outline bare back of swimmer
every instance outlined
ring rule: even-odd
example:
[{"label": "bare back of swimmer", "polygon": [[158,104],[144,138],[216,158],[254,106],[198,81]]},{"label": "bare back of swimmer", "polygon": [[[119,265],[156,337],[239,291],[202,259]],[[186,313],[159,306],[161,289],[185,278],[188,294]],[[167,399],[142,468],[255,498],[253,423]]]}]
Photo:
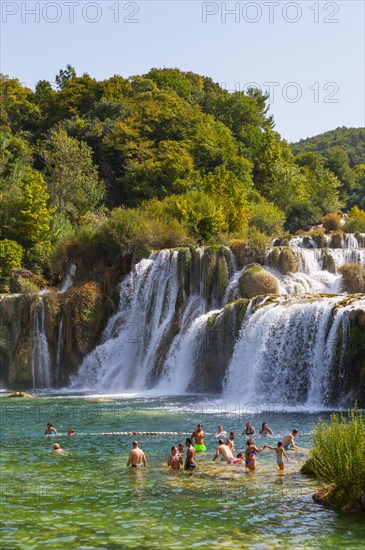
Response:
[{"label": "bare back of swimmer", "polygon": [[130,452],[127,467],[131,466],[134,467],[142,467],[142,463],[146,468],[147,464],[147,461],[144,453],[138,446],[138,442],[134,440],[132,444],[133,448]]}]

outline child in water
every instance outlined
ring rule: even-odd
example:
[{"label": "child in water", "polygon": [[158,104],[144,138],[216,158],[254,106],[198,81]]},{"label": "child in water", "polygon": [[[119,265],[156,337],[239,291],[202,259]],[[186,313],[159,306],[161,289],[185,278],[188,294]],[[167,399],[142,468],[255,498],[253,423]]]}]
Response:
[{"label": "child in water", "polygon": [[264,448],[268,448],[275,451],[276,452],[277,462],[279,469],[283,471],[284,469],[284,464],[283,457],[284,455],[288,462],[288,457],[285,452],[283,444],[281,441],[279,441],[277,447],[273,447],[269,445],[265,445]]}]

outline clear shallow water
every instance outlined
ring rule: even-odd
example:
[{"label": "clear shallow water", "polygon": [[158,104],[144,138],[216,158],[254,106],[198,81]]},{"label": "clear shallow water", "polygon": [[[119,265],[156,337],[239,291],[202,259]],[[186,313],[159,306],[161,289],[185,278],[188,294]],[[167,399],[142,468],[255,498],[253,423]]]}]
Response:
[{"label": "clear shallow water", "polygon": [[[265,413],[258,407],[227,403],[199,396],[175,397],[119,396],[103,395],[104,401],[96,401],[96,395],[41,394],[29,400],[11,399],[1,394],[1,496],[2,548],[70,548],[93,549],[126,548],[218,548],[253,548],[258,550],[272,548],[364,548],[365,532],[364,518],[335,513],[313,503],[311,496],[317,487],[314,482],[303,477],[299,471],[311,445],[311,431],[319,416],[327,418],[329,413],[312,410],[311,414],[270,406]],[[253,474],[238,466],[225,466],[211,461],[216,445],[214,434],[218,425],[237,432],[236,451],[243,450],[245,439],[239,434],[249,418],[257,429],[267,420],[275,433],[273,437],[256,436],[255,440],[259,447],[264,443],[274,444],[295,425],[300,431],[297,441],[301,450],[290,452],[284,475],[278,473],[274,453],[267,450],[259,455],[257,472]],[[198,455],[196,472],[170,472],[165,465],[171,446],[189,436],[198,422],[204,423],[208,452]],[[141,435],[137,438],[148,459],[148,470],[134,470],[125,468],[133,436],[120,433],[135,431],[184,432],[178,435]],[[52,421],[61,434],[54,437],[43,436],[47,421]],[[55,456],[50,449],[55,441],[70,454],[64,457]],[[75,438],[67,437],[66,432],[71,425],[80,435]]]}]

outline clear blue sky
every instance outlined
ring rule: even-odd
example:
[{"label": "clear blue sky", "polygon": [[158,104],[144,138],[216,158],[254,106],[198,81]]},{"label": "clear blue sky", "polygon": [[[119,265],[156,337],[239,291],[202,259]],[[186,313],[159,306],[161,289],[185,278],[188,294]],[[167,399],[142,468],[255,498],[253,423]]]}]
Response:
[{"label": "clear blue sky", "polygon": [[364,2],[360,0],[281,2],[277,1],[209,2],[179,0],[119,2],[115,0],[41,0],[35,1],[1,0],[1,72],[17,78],[32,89],[39,79],[54,81],[55,74],[69,63],[81,74],[85,72],[100,80],[118,74],[126,77],[147,72],[152,67],[176,67],[208,76],[230,89],[243,89],[250,81],[273,91],[271,109],[276,121],[276,128],[284,138],[293,141],[341,126],[364,126]]}]

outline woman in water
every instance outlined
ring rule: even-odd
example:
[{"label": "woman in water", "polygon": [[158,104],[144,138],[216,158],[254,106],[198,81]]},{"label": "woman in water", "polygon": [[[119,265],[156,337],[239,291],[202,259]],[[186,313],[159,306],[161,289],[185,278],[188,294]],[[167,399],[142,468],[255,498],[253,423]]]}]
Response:
[{"label": "woman in water", "polygon": [[247,446],[245,456],[246,462],[246,466],[249,470],[254,471],[256,468],[256,454],[261,452],[262,451],[264,447],[258,448],[256,446],[253,439],[249,438],[247,442]]},{"label": "woman in water", "polygon": [[261,430],[259,432],[260,435],[272,435],[273,433],[269,426],[267,422],[263,422]]},{"label": "woman in water", "polygon": [[180,453],[179,452],[177,447],[173,446],[171,449],[171,453],[168,458],[168,466],[169,466],[174,470],[180,470],[183,460],[182,462],[182,457]]},{"label": "woman in water", "polygon": [[255,429],[252,425],[251,421],[248,421],[242,433],[242,435],[249,436],[255,435],[256,434],[256,430]]}]

